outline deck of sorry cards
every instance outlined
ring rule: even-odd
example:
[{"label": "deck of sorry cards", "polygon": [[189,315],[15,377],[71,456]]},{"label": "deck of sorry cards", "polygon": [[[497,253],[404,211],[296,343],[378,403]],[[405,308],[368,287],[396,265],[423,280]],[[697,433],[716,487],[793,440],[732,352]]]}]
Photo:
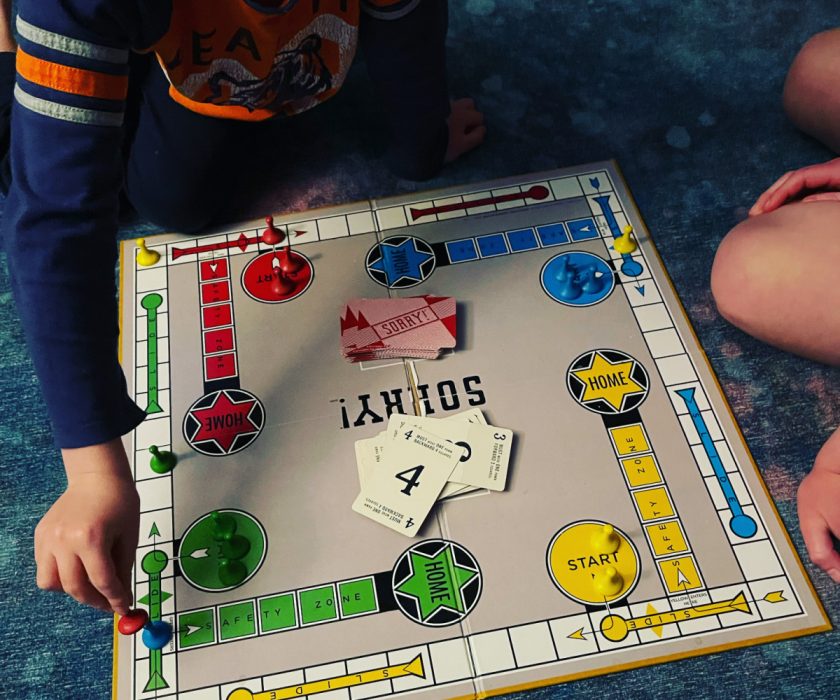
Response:
[{"label": "deck of sorry cards", "polygon": [[436,359],[443,350],[455,348],[456,342],[456,302],[454,298],[426,295],[406,298],[354,299],[347,302],[341,315],[341,344],[344,357],[353,362],[369,360],[399,358],[422,359]]},{"label": "deck of sorry cards", "polygon": [[442,419],[396,414],[391,414],[387,429],[375,437],[356,441],[356,455],[361,491],[353,505],[353,510],[407,536],[415,536],[437,501],[482,489],[501,491],[505,489],[513,437],[512,430],[488,425],[480,410],[474,409]]}]

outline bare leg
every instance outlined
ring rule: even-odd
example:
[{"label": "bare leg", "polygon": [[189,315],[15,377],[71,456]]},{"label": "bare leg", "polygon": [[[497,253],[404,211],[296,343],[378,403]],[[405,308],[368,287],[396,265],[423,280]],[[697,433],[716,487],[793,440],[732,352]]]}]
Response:
[{"label": "bare leg", "polygon": [[840,153],[840,71],[840,28],[816,34],[803,46],[791,67],[785,84],[783,100],[785,109],[792,122],[800,129],[819,140],[836,152]]},{"label": "bare leg", "polygon": [[11,24],[13,20],[12,6],[12,0],[0,0],[0,53],[5,52],[16,52],[17,46],[12,30]]},{"label": "bare leg", "polygon": [[729,322],[761,340],[796,354],[840,366],[840,244],[838,226],[840,219],[840,203],[833,202],[792,203],[770,213],[751,218],[736,226],[720,244],[712,270],[711,287],[719,311]]}]

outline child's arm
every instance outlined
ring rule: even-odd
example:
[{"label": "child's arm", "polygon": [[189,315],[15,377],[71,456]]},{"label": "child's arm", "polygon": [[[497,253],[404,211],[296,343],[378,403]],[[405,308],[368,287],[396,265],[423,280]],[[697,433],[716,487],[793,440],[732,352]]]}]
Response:
[{"label": "child's arm", "polygon": [[117,356],[118,333],[115,276],[118,193],[122,183],[122,119],[126,96],[129,48],[142,42],[139,4],[126,0],[20,0],[17,25],[19,36],[11,150],[12,181],[2,220],[2,236],[7,252],[11,284],[58,446],[62,448],[69,485],[36,530],[38,584],[46,588],[62,588],[82,602],[124,610],[129,601],[128,576],[138,520],[137,498],[118,437],[139,424],[145,414],[130,400]]},{"label": "child's arm", "polygon": [[448,24],[447,0],[365,0],[362,5],[364,11],[360,29],[360,44],[365,56],[368,70],[375,84],[386,113],[391,139],[388,161],[391,169],[399,175],[417,180],[426,179],[436,174],[444,162],[451,161],[480,144],[485,136],[483,117],[470,100],[457,100],[450,105],[447,79],[445,42]]},{"label": "child's arm", "polygon": [[130,576],[138,539],[139,499],[125,453],[119,439],[105,444],[82,448],[62,450],[68,482],[65,492],[53,505],[37,526],[34,537],[38,587],[46,590],[63,591],[82,603],[110,612],[126,614],[132,602]]},{"label": "child's arm", "polygon": [[840,428],[829,439],[820,451],[810,474],[802,481],[798,493],[798,509],[801,529],[810,558],[817,565],[826,571],[836,583],[840,583],[840,556],[831,537],[840,538]]}]

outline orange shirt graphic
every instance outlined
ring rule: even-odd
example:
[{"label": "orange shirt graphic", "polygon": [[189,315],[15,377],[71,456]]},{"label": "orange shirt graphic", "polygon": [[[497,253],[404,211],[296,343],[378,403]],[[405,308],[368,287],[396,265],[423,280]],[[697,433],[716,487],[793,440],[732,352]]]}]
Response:
[{"label": "orange shirt graphic", "polygon": [[[261,3],[257,0],[172,0],[171,23],[166,33],[152,48],[169,80],[171,97],[190,110],[209,116],[258,122],[279,114],[292,115],[309,109],[335,94],[343,83],[356,51],[360,13],[360,0],[275,0]],[[395,4],[398,0],[376,0],[372,5],[382,7]]]}]

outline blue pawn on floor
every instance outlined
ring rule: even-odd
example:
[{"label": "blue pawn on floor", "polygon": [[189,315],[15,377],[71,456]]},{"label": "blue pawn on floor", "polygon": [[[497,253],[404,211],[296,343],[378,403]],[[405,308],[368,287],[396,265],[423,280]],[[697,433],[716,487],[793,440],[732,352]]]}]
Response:
[{"label": "blue pawn on floor", "polygon": [[154,620],[148,622],[143,629],[142,636],[142,641],[145,646],[151,650],[159,650],[166,646],[172,638],[173,633],[171,624],[163,620]]},{"label": "blue pawn on floor", "polygon": [[582,289],[576,278],[577,276],[575,271],[570,271],[559,291],[559,295],[563,300],[571,301],[579,298],[582,294]]},{"label": "blue pawn on floor", "polygon": [[597,277],[596,273],[596,269],[594,266],[590,266],[585,269],[583,284],[582,287],[582,291],[587,294],[598,294],[603,290],[604,282],[602,278]]}]

